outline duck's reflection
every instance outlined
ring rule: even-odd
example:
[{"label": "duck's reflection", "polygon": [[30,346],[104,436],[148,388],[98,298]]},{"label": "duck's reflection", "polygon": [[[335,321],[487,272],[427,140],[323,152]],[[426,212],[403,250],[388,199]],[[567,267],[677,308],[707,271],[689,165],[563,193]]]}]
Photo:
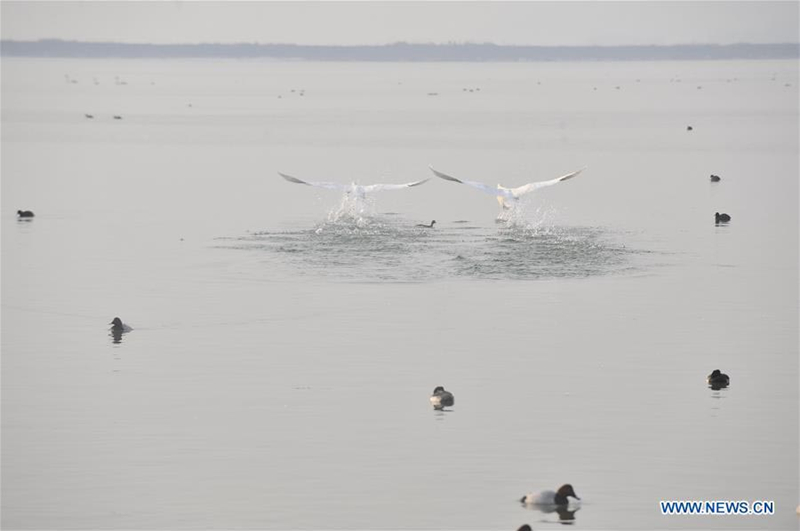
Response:
[{"label": "duck's reflection", "polygon": [[575,514],[580,508],[580,506],[548,505],[522,504],[525,508],[542,512],[542,513],[549,514],[556,513],[558,516],[558,522],[564,525],[571,525],[576,521]]},{"label": "duck's reflection", "polygon": [[122,341],[123,332],[121,329],[111,328],[108,335],[112,337],[112,343],[115,344],[120,344]]},{"label": "duck's reflection", "polygon": [[441,408],[434,408],[434,416],[437,421],[442,421],[446,418],[447,414],[450,414],[454,412],[453,410]]}]

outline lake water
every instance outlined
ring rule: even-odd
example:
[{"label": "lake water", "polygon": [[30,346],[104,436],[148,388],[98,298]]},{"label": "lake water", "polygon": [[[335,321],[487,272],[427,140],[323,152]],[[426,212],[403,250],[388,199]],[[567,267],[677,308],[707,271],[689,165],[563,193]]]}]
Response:
[{"label": "lake water", "polygon": [[[58,60],[2,58],[2,522],[5,529],[513,529],[524,523],[546,530],[569,524],[582,529],[797,529],[798,481],[798,65],[795,61],[497,64],[394,64],[184,60]],[[341,193],[287,183],[277,171],[314,181],[403,183],[431,177],[428,165],[461,178],[508,186],[552,178],[588,165],[580,176],[541,191],[520,206],[511,223],[497,223],[498,202],[470,187],[434,178],[422,186],[377,194],[367,204],[343,200]],[[774,500],[773,516],[664,516],[659,500]],[[553,488],[571,482],[582,501],[577,511],[541,512],[518,503],[526,492]],[[455,407],[434,412],[427,397],[438,384],[455,393]],[[732,376],[729,388],[709,390],[704,377],[717,367]],[[107,324],[117,315],[135,329],[115,343]],[[714,225],[716,210],[733,216],[729,225]],[[18,208],[36,212],[33,221],[16,221]],[[434,230],[415,226],[436,219]]]}]

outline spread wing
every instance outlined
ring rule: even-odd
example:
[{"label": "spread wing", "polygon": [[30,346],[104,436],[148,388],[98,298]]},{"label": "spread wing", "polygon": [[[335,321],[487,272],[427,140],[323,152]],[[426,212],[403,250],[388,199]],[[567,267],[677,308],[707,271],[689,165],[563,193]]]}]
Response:
[{"label": "spread wing", "polygon": [[322,188],[336,190],[350,190],[352,186],[339,183],[327,182],[307,182],[297,178],[278,172],[281,177],[290,182],[300,184],[312,186]]},{"label": "spread wing", "polygon": [[378,184],[362,186],[365,193],[373,192],[378,191],[393,190],[397,190],[422,185],[430,179],[426,179],[418,181],[402,184]]},{"label": "spread wing", "polygon": [[459,179],[435,170],[432,166],[428,166],[437,177],[447,180],[468,185],[492,196],[500,196],[509,198],[513,197],[511,190],[496,187],[478,182]]},{"label": "spread wing", "polygon": [[554,185],[571,178],[579,174],[585,169],[585,167],[576,171],[551,180],[530,183],[519,187],[510,189],[510,190],[514,197],[518,197],[542,188]]}]

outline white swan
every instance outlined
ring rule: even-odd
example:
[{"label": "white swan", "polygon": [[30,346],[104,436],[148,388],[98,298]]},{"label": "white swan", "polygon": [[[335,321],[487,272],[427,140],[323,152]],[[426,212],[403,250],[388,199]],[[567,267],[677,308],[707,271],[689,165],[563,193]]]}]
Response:
[{"label": "white swan", "polygon": [[556,184],[569,179],[581,173],[586,167],[551,180],[528,183],[522,186],[514,188],[508,188],[504,187],[499,184],[495,187],[490,185],[478,182],[459,179],[435,170],[432,166],[429,166],[430,170],[438,177],[443,179],[468,185],[496,197],[499,203],[504,210],[511,209],[519,198],[536,190]]},{"label": "white swan", "polygon": [[349,194],[353,194],[360,198],[365,198],[368,193],[389,190],[397,190],[416,186],[426,183],[429,179],[402,184],[385,184],[359,185],[355,183],[347,184],[328,182],[309,182],[278,172],[279,175],[289,182],[333,190],[339,190]]}]

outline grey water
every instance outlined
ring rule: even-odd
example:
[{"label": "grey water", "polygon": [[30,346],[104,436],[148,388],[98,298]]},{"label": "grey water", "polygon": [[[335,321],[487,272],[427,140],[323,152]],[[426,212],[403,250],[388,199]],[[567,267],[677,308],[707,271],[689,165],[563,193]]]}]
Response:
[{"label": "grey water", "polygon": [[[1,206],[2,244],[2,528],[12,529],[515,529],[524,523],[542,529],[797,529],[798,488],[798,64],[794,61],[416,64],[279,62],[255,60],[103,60],[2,58]],[[435,178],[411,189],[377,193],[364,202],[281,179],[278,170],[311,181],[403,183],[431,177],[428,165],[464,179],[513,187],[588,167],[580,176],[538,192],[501,223],[496,200],[467,186]],[[774,516],[662,516],[660,500],[773,500]],[[571,482],[582,502],[568,511],[537,511],[518,503],[524,493],[556,487]],[[427,398],[438,384],[455,393],[455,406],[435,412]],[[729,388],[709,390],[704,377],[717,367],[731,376]],[[117,315],[134,330],[114,339],[107,324]],[[714,225],[716,211],[731,214],[731,223]],[[18,209],[36,212],[29,222],[15,219]]]}]

